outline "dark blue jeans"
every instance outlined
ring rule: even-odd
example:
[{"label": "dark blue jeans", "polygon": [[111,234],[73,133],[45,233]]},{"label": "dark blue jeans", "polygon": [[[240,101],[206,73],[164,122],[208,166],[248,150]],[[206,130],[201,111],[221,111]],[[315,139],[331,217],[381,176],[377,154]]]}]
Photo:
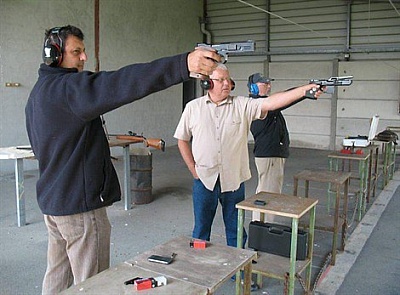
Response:
[{"label": "dark blue jeans", "polygon": [[[227,245],[230,246],[237,247],[237,231],[238,211],[235,206],[238,203],[245,199],[245,190],[244,183],[240,184],[239,190],[221,193],[220,183],[218,179],[213,191],[208,190],[199,179],[194,179],[193,188],[193,205],[195,222],[192,237],[195,238],[209,241],[210,239],[212,225],[216,212],[219,200],[222,207],[223,218],[225,226],[225,230]],[[245,230],[243,230],[243,248],[247,239],[247,234]]]}]

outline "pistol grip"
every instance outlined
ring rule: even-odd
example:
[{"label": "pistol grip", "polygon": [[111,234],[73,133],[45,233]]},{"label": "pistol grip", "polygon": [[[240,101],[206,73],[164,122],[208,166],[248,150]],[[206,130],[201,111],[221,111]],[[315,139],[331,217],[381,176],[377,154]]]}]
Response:
[{"label": "pistol grip", "polygon": [[314,88],[311,89],[307,91],[305,96],[306,98],[316,100],[317,98],[316,99],[315,94],[319,89],[314,87]]},{"label": "pistol grip", "polygon": [[218,53],[221,57],[221,63],[224,64],[228,61],[228,53],[226,52],[218,52]]}]

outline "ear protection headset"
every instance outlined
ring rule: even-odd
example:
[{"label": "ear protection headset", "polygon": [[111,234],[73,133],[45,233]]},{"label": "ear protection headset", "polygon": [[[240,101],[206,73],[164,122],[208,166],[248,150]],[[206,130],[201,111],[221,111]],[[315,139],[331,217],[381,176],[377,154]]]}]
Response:
[{"label": "ear protection headset", "polygon": [[253,83],[253,75],[251,75],[248,80],[248,84],[247,85],[250,92],[250,94],[254,95],[258,95],[259,93],[259,89],[257,85],[258,84]]},{"label": "ear protection headset", "polygon": [[53,67],[57,67],[61,64],[62,60],[63,43],[61,37],[60,39],[59,33],[62,28],[58,27],[51,29],[49,34],[47,38],[45,40],[42,55],[43,60],[46,65]]},{"label": "ear protection headset", "polygon": [[[204,80],[200,80],[200,85],[202,89],[207,90],[213,89],[214,85],[213,80],[211,79],[206,79]],[[235,88],[235,82],[231,79],[230,78],[231,84],[231,90],[232,92]]]}]

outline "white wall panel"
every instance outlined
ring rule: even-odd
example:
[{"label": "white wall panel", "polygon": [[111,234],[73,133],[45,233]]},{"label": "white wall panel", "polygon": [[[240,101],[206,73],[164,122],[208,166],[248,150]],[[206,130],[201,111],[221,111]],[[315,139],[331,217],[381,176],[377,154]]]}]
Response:
[{"label": "white wall panel", "polygon": [[384,118],[393,120],[400,119],[398,113],[397,114],[396,102],[385,101],[375,100],[348,100],[344,101],[338,101],[338,118],[368,118],[374,115],[374,114],[378,114]]},{"label": "white wall panel", "polygon": [[350,62],[340,63],[340,70],[355,76],[355,80],[352,86],[346,88],[346,96],[338,100],[337,115],[338,119],[337,124],[337,136],[336,141],[339,146],[345,136],[368,135],[370,120],[374,114],[378,114],[380,118],[378,130],[383,130],[388,126],[400,126],[399,108],[400,86],[400,60],[389,61],[385,60],[377,61]]},{"label": "white wall panel", "polygon": [[329,145],[330,140],[329,136],[313,135],[305,134],[301,134],[291,133],[290,135],[291,147],[306,148],[311,148],[325,150],[329,149]]},{"label": "white wall panel", "polygon": [[331,98],[323,99],[325,98],[320,98],[317,100],[311,100],[307,99],[302,101],[291,107],[284,110],[283,113],[286,117],[291,116],[302,117],[300,118],[309,117],[313,116],[318,117],[330,118],[331,113],[330,109],[331,105]]},{"label": "white wall panel", "polygon": [[307,119],[301,117],[295,116],[285,116],[287,122],[288,128],[291,134],[293,133],[318,136],[319,135],[325,135],[329,136],[330,120],[326,117],[307,117]]},{"label": "white wall panel", "polygon": [[[382,60],[369,61],[355,62],[350,61],[341,63],[341,70],[346,73],[352,75],[359,80],[384,81],[390,80],[397,81],[399,80],[400,75],[399,71],[400,67],[400,60],[386,60],[382,59]],[[400,52],[398,57],[400,58]]]},{"label": "white wall panel", "polygon": [[[399,85],[399,81],[379,80],[360,80],[357,78],[355,78],[352,86],[347,88],[342,88],[340,91],[342,99],[367,100],[392,101],[398,101]],[[368,71],[367,67],[365,71]]]}]

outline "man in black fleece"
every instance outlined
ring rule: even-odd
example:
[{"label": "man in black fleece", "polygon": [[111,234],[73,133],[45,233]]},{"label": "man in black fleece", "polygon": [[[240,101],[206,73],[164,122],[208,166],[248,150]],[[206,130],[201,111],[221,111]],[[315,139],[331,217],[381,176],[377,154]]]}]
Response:
[{"label": "man in black fleece", "polygon": [[72,26],[66,26],[46,30],[43,52],[44,63],[40,65],[38,80],[32,90],[25,109],[27,131],[33,151],[39,163],[40,176],[37,185],[37,199],[49,233],[47,267],[43,283],[42,294],[55,294],[108,268],[110,259],[110,239],[111,227],[107,216],[106,207],[121,199],[121,192],[116,172],[111,162],[108,142],[103,129],[100,115],[159,91],[189,79],[190,72],[206,75],[211,74],[220,58],[216,52],[199,48],[189,53],[163,58],[147,63],[129,65],[116,71],[103,71],[95,73],[83,70],[87,58],[81,29]]},{"label": "man in black fleece", "polygon": [[[281,193],[282,191],[284,176],[284,168],[286,160],[289,156],[289,151],[290,139],[285,119],[282,113],[283,110],[303,100],[304,97],[287,106],[273,111],[269,111],[266,118],[262,120],[257,120],[252,122],[250,129],[254,139],[254,148],[253,152],[255,157],[255,163],[258,174],[258,184],[256,189],[256,193],[263,192]],[[271,83],[272,79],[265,77],[260,73],[255,73],[249,76],[248,81],[249,96],[256,99],[268,97],[271,90]],[[259,220],[261,215],[257,212],[253,212],[253,220]],[[265,221],[271,222],[275,221],[273,216],[267,216]]]},{"label": "man in black fleece", "polygon": [[[283,184],[285,159],[289,156],[289,135],[284,117],[280,109],[270,111],[265,119],[253,121],[250,128],[254,139],[254,150],[255,162],[258,173],[258,185],[255,193],[263,191],[268,192],[281,193]],[[271,83],[272,79],[262,76],[259,72],[249,76],[248,84],[249,96],[255,98],[267,98],[271,90]]]}]

